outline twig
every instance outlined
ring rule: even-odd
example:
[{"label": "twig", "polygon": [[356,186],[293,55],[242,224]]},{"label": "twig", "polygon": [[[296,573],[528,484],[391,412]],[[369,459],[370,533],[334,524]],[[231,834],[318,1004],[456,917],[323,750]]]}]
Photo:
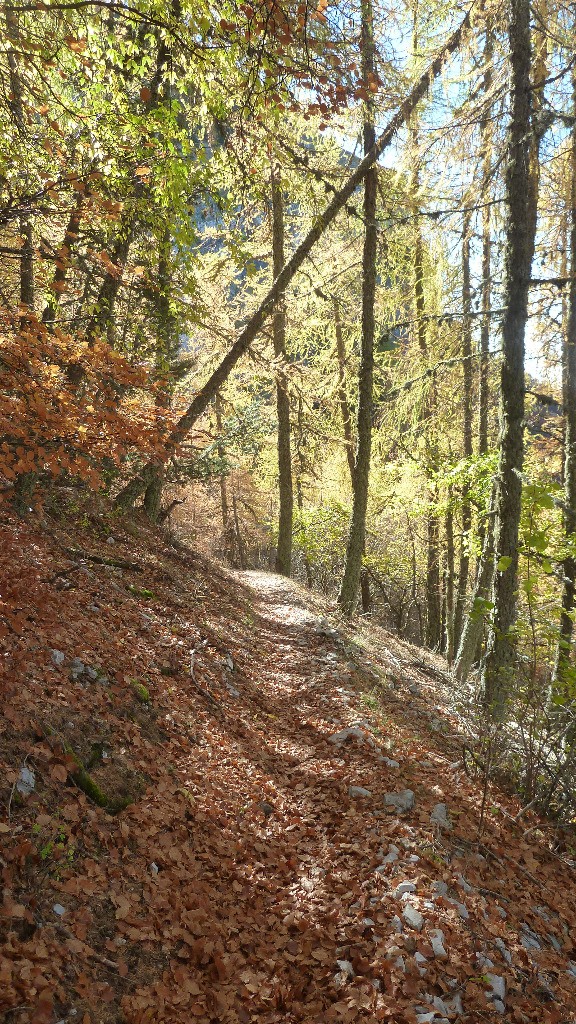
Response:
[{"label": "twig", "polygon": [[197,682],[194,669],[197,652],[200,647],[205,647],[208,641],[204,640],[194,647],[190,653],[190,664],[189,673],[193,684],[197,691],[214,706],[220,707],[220,703],[206,690]]},{"label": "twig", "polygon": [[90,553],[80,549],[70,548],[65,548],[71,557],[93,561],[94,563],[125,569],[129,569],[138,572],[144,572],[144,567],[138,563],[128,561],[121,559],[115,559]]},{"label": "twig", "polygon": [[[114,970],[118,971],[118,963],[105,957],[89,947],[85,946],[84,951],[86,955],[94,959],[99,963]],[[54,924],[53,927],[67,938],[76,941],[78,941],[75,935],[64,926],[60,924]]]}]

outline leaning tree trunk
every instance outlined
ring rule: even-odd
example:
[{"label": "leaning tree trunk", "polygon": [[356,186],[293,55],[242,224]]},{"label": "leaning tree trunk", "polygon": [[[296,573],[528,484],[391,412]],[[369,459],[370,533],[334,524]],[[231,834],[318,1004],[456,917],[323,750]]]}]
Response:
[{"label": "leaning tree trunk", "polygon": [[[273,320],[273,337],[276,368],[277,440],[279,497],[278,537],[275,564],[276,573],[290,577],[291,565],[293,521],[293,490],[291,452],[290,404],[286,372],[284,366],[286,358],[286,313],[285,296],[283,292],[278,298]],[[282,189],[277,167],[273,163],[271,179],[272,211],[273,271],[276,280],[284,265],[284,217]]]},{"label": "leaning tree trunk", "polygon": [[[353,501],[344,570],[338,602],[345,615],[353,614],[357,602],[365,543],[372,431],[373,397],[373,382],[377,240],[376,207],[378,179],[377,167],[373,165],[364,178],[364,239],[362,277],[362,321],[357,426],[357,445],[353,481]],[[361,0],[362,28],[362,74],[364,81],[369,81],[375,73],[375,57],[372,0]],[[365,106],[363,133],[365,155],[371,151],[376,142],[374,100],[368,99]]]},{"label": "leaning tree trunk", "polygon": [[[317,217],[307,234],[292,255],[228,352],[203,386],[175,425],[166,447],[166,459],[182,441],[207,408],[217,392],[258,335],[279,297],[286,289],[320,238],[349,200],[368,172],[391,144],[400,128],[406,124],[417,105],[440,74],[450,56],[457,51],[471,27],[470,11],[413,87],[375,143],[343,185],[334,195],[322,214]],[[144,491],[151,475],[155,471],[156,462],[150,461],[126,485],[116,496],[116,504],[121,507],[131,506]]]},{"label": "leaning tree trunk", "polygon": [[531,72],[530,0],[511,0],[509,39],[511,55],[511,118],[508,130],[505,190],[507,213],[504,285],[500,412],[501,433],[495,509],[495,547],[494,610],[483,674],[484,700],[489,714],[495,720],[503,720],[514,676],[515,646],[512,631],[516,618],[518,574],[518,551],[524,447],[524,359],[528,293],[535,242],[537,208],[538,178],[534,162],[533,141],[530,136],[532,103]]},{"label": "leaning tree trunk", "polygon": [[[567,322],[563,340],[564,400],[565,434],[564,447],[564,530],[567,540],[573,542],[576,531],[576,73],[573,82],[573,107],[574,121],[571,136],[570,252],[569,275],[570,280],[568,298]],[[563,582],[558,650],[556,660],[555,675],[558,682],[565,685],[568,674],[573,633],[573,613],[576,602],[576,559],[571,554],[563,560]]]}]

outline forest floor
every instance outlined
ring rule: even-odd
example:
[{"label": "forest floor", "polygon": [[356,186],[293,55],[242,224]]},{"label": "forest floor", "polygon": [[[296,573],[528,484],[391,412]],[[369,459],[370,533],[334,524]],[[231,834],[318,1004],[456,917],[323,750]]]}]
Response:
[{"label": "forest floor", "polygon": [[0,682],[6,695],[0,727],[0,865],[4,884],[0,921],[0,1019],[16,1024],[144,1024],[150,1022],[241,1024],[458,1021],[576,1022],[576,875],[572,861],[549,848],[550,827],[529,814],[518,820],[519,802],[490,785],[482,816],[483,781],[467,771],[461,722],[453,715],[441,662],[363,619],[346,625],[324,599],[270,573],[225,571],[136,517],[115,520],[93,506],[24,522],[4,512],[0,526],[0,626],[3,649]]}]

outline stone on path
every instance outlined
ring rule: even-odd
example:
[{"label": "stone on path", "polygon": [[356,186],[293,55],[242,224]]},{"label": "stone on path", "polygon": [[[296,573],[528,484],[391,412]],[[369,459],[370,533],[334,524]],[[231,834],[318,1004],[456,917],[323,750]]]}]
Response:
[{"label": "stone on path", "polygon": [[430,942],[433,952],[435,959],[447,959],[447,954],[444,945],[444,932],[440,929],[434,929],[430,931]]},{"label": "stone on path", "polygon": [[424,923],[424,918],[416,908],[409,904],[404,908],[402,916],[405,922],[412,928],[418,931],[421,931]]},{"label": "stone on path", "polygon": [[440,829],[451,830],[453,826],[445,803],[437,803],[434,807],[430,816],[430,821]]},{"label": "stone on path", "polygon": [[367,798],[372,796],[372,792],[360,786],[350,786],[348,791],[349,795],[352,799],[361,798]]},{"label": "stone on path", "polygon": [[386,805],[394,807],[398,810],[399,813],[405,813],[411,810],[414,806],[415,797],[413,791],[409,789],[405,789],[400,791],[387,793],[384,798]]}]

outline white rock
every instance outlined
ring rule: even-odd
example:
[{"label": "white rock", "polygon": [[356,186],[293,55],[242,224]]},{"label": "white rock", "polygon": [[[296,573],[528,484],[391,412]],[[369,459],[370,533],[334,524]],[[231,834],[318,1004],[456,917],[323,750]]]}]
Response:
[{"label": "white rock", "polygon": [[392,931],[395,933],[403,933],[403,926],[400,916],[396,915],[392,918],[391,923]]},{"label": "white rock", "polygon": [[65,908],[60,904],[56,903],[53,907],[53,912],[58,916],[63,916],[66,912]]},{"label": "white rock", "polygon": [[157,876],[159,871],[159,867],[158,866],[155,862],[151,862],[150,867],[150,871],[153,876]]},{"label": "white rock", "polygon": [[389,758],[381,754],[379,761],[384,764],[391,769],[396,769],[400,767],[400,763],[397,761]]},{"label": "white rock", "polygon": [[371,797],[372,793],[368,790],[362,787],[356,786],[350,786],[348,791],[349,795],[352,799],[362,798],[366,798]]},{"label": "white rock", "polygon": [[507,963],[512,964],[512,957],[507,947],[502,938],[496,938],[494,941],[494,945],[499,949]]},{"label": "white rock", "polygon": [[500,1000],[496,999],[493,1002],[493,1006],[496,1011],[502,1014],[506,1013],[506,1008],[504,1003]]},{"label": "white rock", "polygon": [[404,909],[402,915],[404,920],[408,925],[410,927],[420,932],[424,923],[424,918],[416,908],[411,905],[407,905]]},{"label": "white rock", "polygon": [[414,954],[414,958],[417,963],[421,965],[427,962],[427,958],[421,953],[418,951]]},{"label": "white rock", "polygon": [[35,789],[35,773],[25,765],[23,765],[20,770],[19,776],[16,785],[16,789],[22,796],[29,796]]},{"label": "white rock", "polygon": [[353,978],[355,974],[354,969],[350,961],[344,960],[337,960],[336,962],[338,967],[340,971],[348,976],[348,977]]},{"label": "white rock", "polygon": [[435,893],[440,896],[446,896],[448,892],[448,886],[446,882],[439,880],[437,880],[432,883],[432,888]]},{"label": "white rock", "polygon": [[440,929],[432,929],[430,932],[430,941],[435,959],[444,959],[448,957],[444,946],[444,932]]},{"label": "white rock", "polygon": [[382,857],[381,864],[390,864],[398,861],[399,851],[398,847],[393,844],[389,844],[388,851],[386,855]]},{"label": "white rock", "polygon": [[391,792],[386,794],[384,799],[386,805],[395,807],[399,813],[404,813],[410,811],[414,806],[415,799],[413,791],[409,789],[405,789],[397,792]]},{"label": "white rock", "polygon": [[535,951],[541,949],[541,944],[539,936],[534,932],[529,927],[524,921],[521,926],[522,930],[521,938],[521,942],[525,949]]},{"label": "white rock", "polygon": [[436,803],[430,816],[430,821],[439,828],[447,831],[451,830],[453,826],[448,813],[447,808],[445,803]]},{"label": "white rock", "polygon": [[474,888],[470,884],[463,875],[459,874],[457,877],[457,881],[466,893],[470,893],[474,892]]},{"label": "white rock", "polygon": [[366,736],[364,730],[356,726],[348,727],[329,737],[329,742],[335,745],[339,746],[345,743],[348,739],[353,738],[360,744],[364,743]]},{"label": "white rock", "polygon": [[411,881],[403,881],[396,887],[393,893],[394,898],[398,899],[404,894],[408,894],[415,893],[417,888],[415,883]]},{"label": "white rock", "polygon": [[51,651],[51,659],[54,665],[58,667],[62,666],[65,660],[65,656],[64,652],[55,649]]},{"label": "white rock", "polygon": [[452,1014],[456,1014],[458,1016],[463,1016],[463,1006],[461,997],[459,993],[445,1000],[447,1006]]},{"label": "white rock", "polygon": [[506,994],[506,983],[504,978],[498,975],[488,972],[485,977],[491,986],[493,998],[498,999],[504,1002]]},{"label": "white rock", "polygon": [[469,917],[469,912],[466,905],[455,899],[451,898],[447,898],[449,903],[455,906],[461,918],[467,920]]}]

